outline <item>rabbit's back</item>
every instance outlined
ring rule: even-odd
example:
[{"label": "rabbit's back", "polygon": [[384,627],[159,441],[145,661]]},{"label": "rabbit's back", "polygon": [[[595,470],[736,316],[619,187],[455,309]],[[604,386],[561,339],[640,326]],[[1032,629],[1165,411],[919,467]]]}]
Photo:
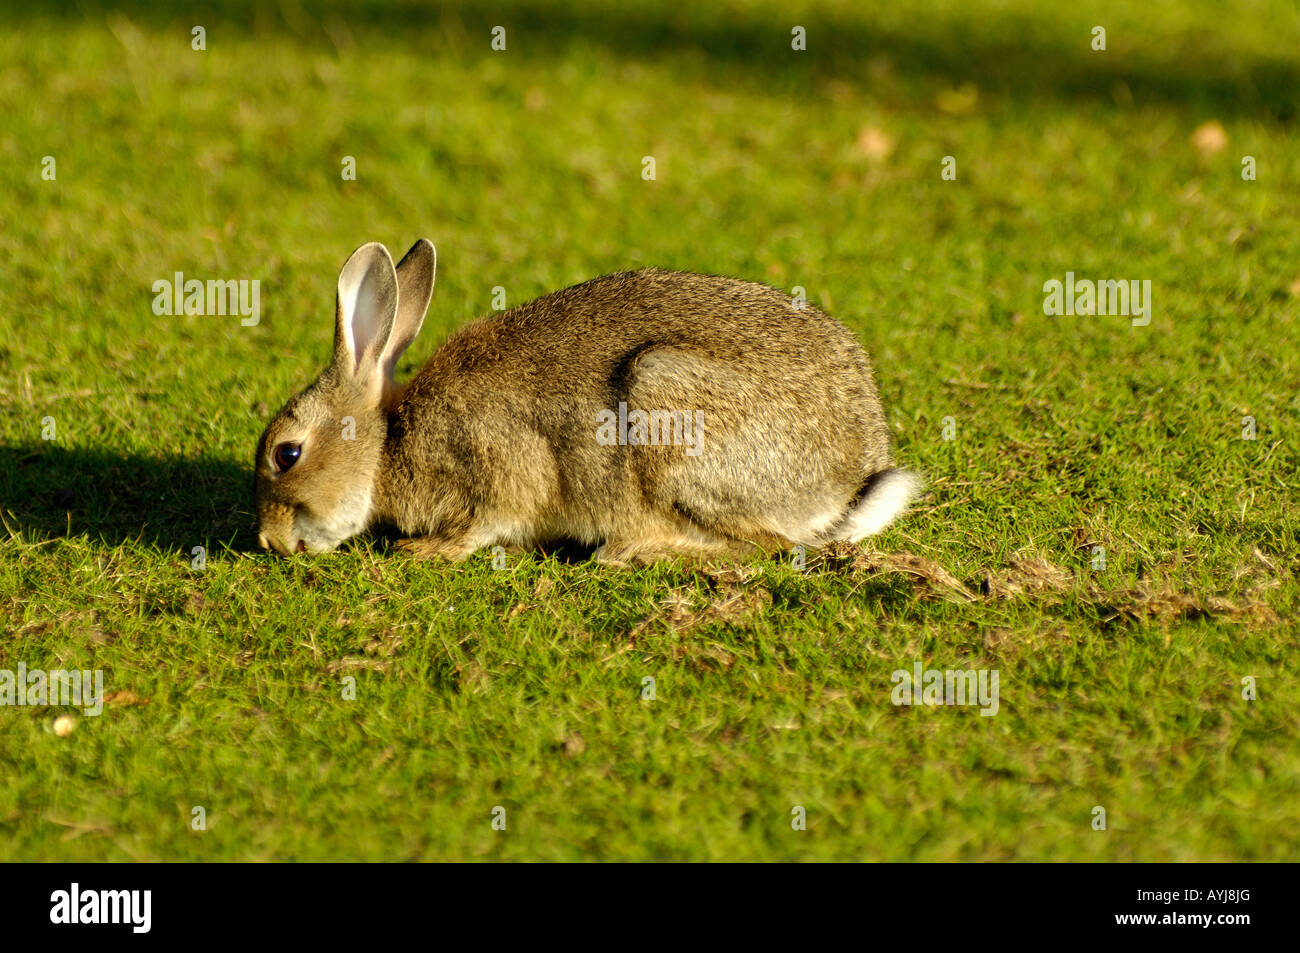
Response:
[{"label": "rabbit's back", "polygon": [[653,350],[668,348],[696,356],[702,363],[738,376],[757,397],[774,398],[800,390],[805,406],[827,397],[841,403],[843,411],[856,409],[883,426],[868,357],[851,333],[839,322],[809,305],[799,309],[788,295],[761,284],[723,277],[645,269],[604,276],[545,296],[502,313],[481,319],[459,330],[438,349],[411,386],[442,388],[467,384],[469,379],[498,383],[502,391],[528,400],[603,398],[625,385],[637,360]]}]

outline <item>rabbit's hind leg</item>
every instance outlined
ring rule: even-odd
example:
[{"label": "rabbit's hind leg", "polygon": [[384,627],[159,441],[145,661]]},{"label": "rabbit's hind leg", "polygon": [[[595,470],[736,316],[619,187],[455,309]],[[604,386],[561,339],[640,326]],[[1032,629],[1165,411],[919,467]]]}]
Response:
[{"label": "rabbit's hind leg", "polygon": [[662,535],[609,539],[593,553],[594,560],[599,564],[622,567],[645,567],[661,561],[680,559],[699,562],[734,559],[753,554],[753,549],[735,541],[721,538],[709,539],[700,534],[682,535],[666,533]]}]

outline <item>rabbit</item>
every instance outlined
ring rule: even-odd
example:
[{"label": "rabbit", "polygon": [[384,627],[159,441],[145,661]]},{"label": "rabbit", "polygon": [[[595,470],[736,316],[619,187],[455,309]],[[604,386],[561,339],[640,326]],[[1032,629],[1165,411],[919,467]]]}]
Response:
[{"label": "rabbit", "polygon": [[723,559],[870,537],[899,517],[923,485],[918,476],[891,463],[889,431],[867,355],[853,335],[837,320],[768,286],[736,279],[648,268],[600,277],[468,324],[452,335],[406,384],[395,381],[394,368],[421,328],[435,282],[436,249],[422,238],[396,266],[383,244],[365,243],[348,258],[338,278],[333,361],[313,384],[286,404],[261,435],[254,470],[259,543],[281,554],[327,552],[376,523],[394,525],[404,537],[396,545],[418,556],[462,560],[485,546],[517,550],[563,539],[587,545],[600,563],[641,566],[671,558]]}]

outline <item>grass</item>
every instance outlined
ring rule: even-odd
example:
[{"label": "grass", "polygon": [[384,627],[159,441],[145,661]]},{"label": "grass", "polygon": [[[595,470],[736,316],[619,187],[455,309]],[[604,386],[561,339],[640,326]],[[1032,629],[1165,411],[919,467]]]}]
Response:
[{"label": "grass", "polygon": [[[1291,3],[1131,3],[1076,10],[1022,2],[888,4],[739,2],[667,6],[507,1],[484,13],[467,3],[238,4],[181,15],[164,3],[30,5],[0,25],[0,315],[0,668],[102,668],[111,702],[61,738],[51,708],[0,707],[0,857],[29,860],[481,859],[1080,860],[1289,860],[1300,842],[1300,692],[1296,680],[1300,386],[1300,149],[1295,148],[1298,26]],[[930,490],[912,514],[862,550],[727,568],[674,564],[625,573],[549,553],[455,565],[411,561],[369,536],[326,558],[275,560],[255,549],[250,458],[264,422],[328,358],[336,271],[354,246],[379,239],[399,253],[423,235],[439,247],[435,300],[407,370],[504,288],[510,305],[601,273],[648,265],[730,274],[794,288],[850,325],[871,350],[902,463],[926,474]],[[261,280],[262,318],[154,316],[151,285],[174,274]],[[1044,316],[1043,283],[1065,276],[1152,281],[1153,319]],[[1000,710],[891,705],[892,671],[926,667],[1000,671]],[[790,51],[793,25],[807,27],[808,51]],[[492,52],[490,29],[507,26],[507,52]],[[1089,49],[1095,24],[1107,26],[1107,51]],[[190,49],[193,25],[206,27],[206,51]],[[1257,180],[1242,180],[1242,156],[1256,157]],[[356,181],[341,179],[342,156],[356,158]]]}]

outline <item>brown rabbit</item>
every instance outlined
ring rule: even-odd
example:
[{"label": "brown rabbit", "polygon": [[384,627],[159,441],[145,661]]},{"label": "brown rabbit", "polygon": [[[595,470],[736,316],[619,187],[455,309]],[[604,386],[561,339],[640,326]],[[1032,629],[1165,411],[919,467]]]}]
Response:
[{"label": "brown rabbit", "polygon": [[383,244],[364,244],[347,260],[338,279],[334,361],[309,388],[288,402],[260,437],[255,467],[260,543],[279,552],[325,552],[377,522],[393,524],[409,538],[398,544],[420,555],[463,559],[483,546],[523,547],[564,538],[595,546],[602,562],[643,564],[677,556],[719,557],[871,536],[901,514],[921,481],[891,464],[888,428],[866,353],[844,325],[763,285],[728,278],[646,269],[601,277],[471,323],[453,335],[405,386],[394,382],[394,367],[421,327],[433,288],[436,258],[432,244],[421,239],[396,267]]}]

